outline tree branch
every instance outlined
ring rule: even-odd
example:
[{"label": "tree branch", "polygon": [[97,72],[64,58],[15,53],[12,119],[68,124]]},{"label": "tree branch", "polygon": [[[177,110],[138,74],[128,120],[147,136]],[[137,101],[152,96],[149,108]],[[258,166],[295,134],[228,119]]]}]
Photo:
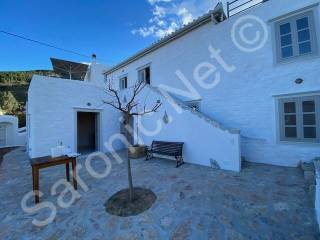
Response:
[{"label": "tree branch", "polygon": [[126,111],[118,106],[113,102],[111,102],[103,101],[103,103],[113,107],[114,108],[121,111],[122,112],[126,113],[128,111]]},{"label": "tree branch", "polygon": [[157,112],[157,110],[161,107],[162,103],[158,102],[149,110],[146,109],[146,101],[145,99],[143,110],[142,112],[131,112],[131,110],[139,105],[140,103],[134,101],[139,94],[145,87],[146,83],[142,81],[138,81],[134,84],[133,91],[131,98],[125,106],[122,105],[118,91],[113,88],[111,80],[109,80],[107,84],[107,87],[105,91],[106,93],[107,94],[113,98],[115,99],[111,101],[104,101],[104,104],[106,104],[126,114],[133,116],[142,116],[153,112]]},{"label": "tree branch", "polygon": [[137,95],[143,90],[146,85],[146,83],[142,81],[137,81],[134,86],[133,93],[132,97],[131,98],[128,102],[128,105],[127,103],[126,107],[130,112],[132,108],[133,107],[131,107]]},{"label": "tree branch", "polygon": [[146,110],[146,106],[144,106],[144,108],[143,112],[138,112],[130,113],[130,115],[135,116],[142,116],[153,112],[157,112],[158,110],[162,105],[162,103],[156,103],[151,110]]},{"label": "tree branch", "polygon": [[110,96],[116,99],[117,103],[118,106],[117,106],[112,102],[104,102],[104,103],[114,107],[119,110],[123,111],[124,113],[124,109],[122,107],[121,101],[119,96],[117,90],[116,90],[112,87],[112,83],[110,79],[108,82],[108,86],[106,87],[108,87],[105,92]]}]

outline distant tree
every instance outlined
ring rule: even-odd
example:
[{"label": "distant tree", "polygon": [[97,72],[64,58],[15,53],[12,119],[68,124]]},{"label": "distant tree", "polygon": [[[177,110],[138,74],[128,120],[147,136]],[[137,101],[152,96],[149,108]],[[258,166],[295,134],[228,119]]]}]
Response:
[{"label": "distant tree", "polygon": [[52,75],[53,72],[49,70],[35,70],[33,71],[27,71],[7,72],[0,72],[0,85],[8,86],[19,85],[24,85],[29,84],[34,74],[48,76],[48,75]]},{"label": "distant tree", "polygon": [[13,94],[9,91],[7,92],[0,92],[0,107],[3,113],[6,114],[15,114],[16,112],[19,108],[19,104]]}]

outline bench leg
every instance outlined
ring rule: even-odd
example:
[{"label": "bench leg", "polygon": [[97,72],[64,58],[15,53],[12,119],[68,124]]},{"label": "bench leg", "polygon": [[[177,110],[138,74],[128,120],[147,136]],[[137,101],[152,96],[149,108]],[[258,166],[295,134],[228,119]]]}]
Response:
[{"label": "bench leg", "polygon": [[184,163],[184,160],[182,156],[181,157],[181,165],[185,164]]},{"label": "bench leg", "polygon": [[72,171],[73,181],[74,189],[77,190],[77,176],[76,163],[76,159],[73,159],[72,162]]},{"label": "bench leg", "polygon": [[153,156],[152,152],[147,152],[147,156],[145,160],[146,161],[147,161],[153,158]]},{"label": "bench leg", "polygon": [[40,202],[39,191],[39,169],[36,167],[32,167],[33,184],[33,189],[35,196],[35,202],[36,204]]},{"label": "bench leg", "polygon": [[66,178],[69,183],[70,181],[70,174],[69,163],[64,164],[66,165]]},{"label": "bench leg", "polygon": [[176,159],[176,168],[177,168],[184,164],[183,157],[181,156],[177,156],[175,157]]}]

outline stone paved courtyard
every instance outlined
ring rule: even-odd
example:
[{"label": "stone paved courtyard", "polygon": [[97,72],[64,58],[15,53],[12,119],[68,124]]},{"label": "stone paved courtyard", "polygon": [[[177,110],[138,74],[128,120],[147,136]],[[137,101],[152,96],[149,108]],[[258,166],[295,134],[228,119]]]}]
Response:
[{"label": "stone paved courtyard", "polygon": [[[41,220],[47,218],[49,213],[44,209],[32,214],[28,214],[23,211],[20,204],[22,197],[32,189],[31,172],[27,156],[23,148],[19,148],[6,155],[0,168],[0,239],[69,239],[198,239],[319,239],[312,201],[305,188],[302,172],[298,169],[255,164],[247,164],[240,174],[215,170],[205,167],[188,164],[176,169],[174,162],[167,160],[154,159],[148,162],[140,160],[133,160],[133,174],[135,186],[147,187],[156,193],[157,199],[152,208],[140,215],[134,217],[122,218],[109,215],[105,212],[104,204],[111,195],[127,186],[126,169],[124,163],[120,165],[113,160],[112,170],[109,176],[103,179],[96,179],[90,176],[84,167],[84,158],[77,162],[83,166],[79,173],[81,178],[90,189],[86,192],[79,187],[80,198],[68,209],[57,207],[57,214],[54,222],[45,227],[36,227],[31,223],[34,218]],[[65,177],[63,165],[40,171],[40,189],[44,194],[40,201],[49,201],[56,205],[58,196],[51,196],[50,188],[56,181]],[[98,172],[103,170],[105,166],[101,160],[94,160],[92,165]],[[27,206],[34,206],[32,197]],[[61,186],[60,192],[65,189]]]}]

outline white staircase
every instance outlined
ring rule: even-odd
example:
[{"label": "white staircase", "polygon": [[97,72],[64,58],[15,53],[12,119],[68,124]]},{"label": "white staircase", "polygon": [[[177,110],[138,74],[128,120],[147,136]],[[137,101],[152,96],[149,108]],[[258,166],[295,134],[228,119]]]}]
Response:
[{"label": "white staircase", "polygon": [[[216,121],[208,116],[186,105],[186,103],[165,91],[156,87],[149,86],[145,88],[140,100],[149,99],[150,104],[159,100],[163,103],[158,112],[150,116],[143,116],[142,121],[143,125],[149,128],[155,128],[156,123],[162,122],[161,131],[155,135],[149,136],[142,136],[143,140],[146,144],[150,144],[153,140],[172,141],[181,141],[185,142],[184,149],[184,159],[187,162],[228,170],[237,171],[241,171],[240,136],[240,131],[226,128]],[[166,113],[173,120],[168,123],[163,123],[161,120]]]}]

